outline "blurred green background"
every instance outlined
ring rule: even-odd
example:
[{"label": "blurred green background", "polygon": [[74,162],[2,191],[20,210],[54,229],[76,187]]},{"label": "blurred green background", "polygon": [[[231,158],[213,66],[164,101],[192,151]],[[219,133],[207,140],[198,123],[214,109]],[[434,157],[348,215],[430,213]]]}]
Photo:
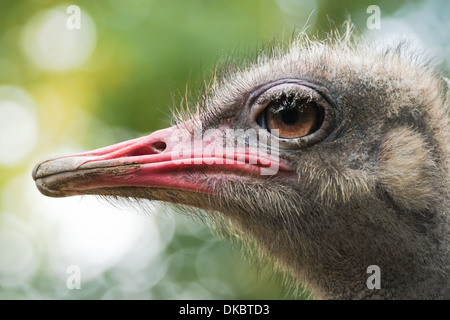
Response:
[{"label": "blurred green background", "polygon": [[[386,1],[264,0],[260,1],[158,0],[60,1],[40,0],[30,1],[16,0],[0,2],[0,299],[308,299],[308,293],[287,288],[279,275],[272,275],[269,268],[259,268],[229,244],[218,240],[201,224],[172,212],[165,206],[148,204],[159,214],[149,216],[142,208],[115,207],[90,197],[55,199],[46,198],[37,191],[31,178],[32,167],[42,158],[96,148],[140,136],[169,125],[172,107],[181,104],[187,87],[194,95],[210,75],[218,61],[231,56],[231,61],[252,58],[263,45],[288,39],[307,24],[309,34],[318,34],[342,23],[349,15],[359,32],[376,40],[387,41],[400,35],[412,38],[420,48],[425,48],[444,69],[450,67],[450,6],[448,1]],[[381,12],[381,29],[369,30],[366,25],[368,5],[379,5]],[[69,5],[77,5],[81,11],[81,29],[68,29],[67,24]],[[67,285],[69,266],[78,266],[81,273],[81,289],[70,290]]]}]

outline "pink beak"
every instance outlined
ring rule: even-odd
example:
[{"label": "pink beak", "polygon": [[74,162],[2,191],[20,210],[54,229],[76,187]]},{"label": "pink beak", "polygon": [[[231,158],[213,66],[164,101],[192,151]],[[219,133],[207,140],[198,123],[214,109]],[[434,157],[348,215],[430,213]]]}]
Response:
[{"label": "pink beak", "polygon": [[281,173],[285,171],[291,171],[287,165],[278,158],[278,154],[263,152],[259,149],[245,148],[222,149],[226,152],[217,152],[217,147],[223,148],[223,141],[219,139],[229,127],[224,126],[213,132],[199,138],[187,130],[182,130],[184,123],[180,125],[157,131],[149,135],[88,152],[46,160],[38,164],[34,169],[32,174],[38,188],[45,196],[60,197],[84,194],[100,194],[109,188],[128,187],[148,187],[184,190],[205,193],[216,193],[207,182],[207,179],[242,179],[250,177],[258,177],[262,178]]}]

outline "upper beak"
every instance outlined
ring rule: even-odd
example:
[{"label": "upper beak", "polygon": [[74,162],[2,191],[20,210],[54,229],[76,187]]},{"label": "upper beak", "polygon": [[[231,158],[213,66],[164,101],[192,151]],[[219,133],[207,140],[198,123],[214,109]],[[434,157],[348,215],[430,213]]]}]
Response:
[{"label": "upper beak", "polygon": [[43,161],[34,168],[32,175],[39,190],[46,196],[59,197],[83,194],[92,194],[104,192],[105,188],[130,187],[150,187],[178,189],[206,193],[215,193],[206,178],[214,177],[218,179],[239,179],[243,177],[276,174],[278,170],[289,171],[288,167],[280,162],[276,154],[248,148],[223,149],[232,152],[217,152],[217,148],[225,146],[219,136],[224,137],[224,132],[229,128],[225,126],[205,136],[197,137],[192,132],[182,128],[183,124],[154,132],[147,136],[142,137],[88,152],[55,158]]}]

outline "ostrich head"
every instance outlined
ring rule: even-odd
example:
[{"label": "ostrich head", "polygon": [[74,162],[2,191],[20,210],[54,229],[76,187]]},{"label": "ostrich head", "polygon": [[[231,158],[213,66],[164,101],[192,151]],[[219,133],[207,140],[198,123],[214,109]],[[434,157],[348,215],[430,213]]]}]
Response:
[{"label": "ostrich head", "polygon": [[[319,42],[302,37],[285,49],[274,50],[268,55],[262,54],[256,62],[215,79],[188,118],[181,120],[174,126],[137,139],[84,153],[46,160],[36,166],[32,174],[38,188],[45,195],[55,197],[89,194],[117,197],[157,200],[201,209],[209,219],[271,258],[275,265],[307,285],[317,298],[450,298],[449,239],[449,106],[448,82],[404,45],[381,49],[362,44],[348,35]],[[381,282],[380,289],[369,288],[367,268],[373,265],[379,267]]]}]

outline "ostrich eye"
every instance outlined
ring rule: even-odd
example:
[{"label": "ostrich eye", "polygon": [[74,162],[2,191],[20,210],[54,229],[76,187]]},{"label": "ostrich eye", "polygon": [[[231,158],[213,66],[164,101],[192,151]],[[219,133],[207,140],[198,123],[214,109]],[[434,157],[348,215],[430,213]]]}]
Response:
[{"label": "ostrich eye", "polygon": [[298,79],[280,79],[280,80],[266,84],[257,89],[249,99],[249,113],[252,124],[266,130],[269,137],[277,137],[281,148],[295,150],[305,148],[313,145],[329,137],[336,127],[337,113],[337,108],[334,103],[334,99],[329,93],[326,87],[321,86]]},{"label": "ostrich eye", "polygon": [[301,138],[311,134],[319,129],[323,121],[323,109],[316,103],[307,99],[298,97],[294,94],[288,95],[290,94],[283,94],[267,103],[267,105],[261,114],[260,114],[259,125],[269,131],[276,129],[278,130],[280,138],[291,139]]}]

